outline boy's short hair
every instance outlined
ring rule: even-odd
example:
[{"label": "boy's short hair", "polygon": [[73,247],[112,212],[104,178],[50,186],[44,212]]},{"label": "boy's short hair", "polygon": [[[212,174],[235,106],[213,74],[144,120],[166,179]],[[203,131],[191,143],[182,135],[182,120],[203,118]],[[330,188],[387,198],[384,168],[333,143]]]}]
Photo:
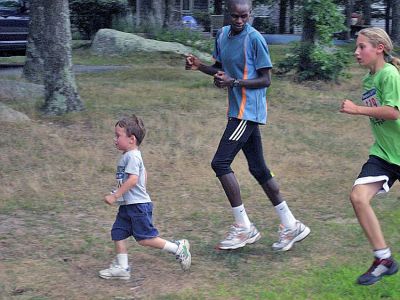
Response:
[{"label": "boy's short hair", "polygon": [[118,126],[125,129],[127,136],[129,137],[133,135],[136,137],[137,142],[137,146],[139,146],[143,140],[145,136],[146,132],[143,121],[138,117],[134,114],[130,115],[132,116],[121,118],[115,125],[115,127]]}]

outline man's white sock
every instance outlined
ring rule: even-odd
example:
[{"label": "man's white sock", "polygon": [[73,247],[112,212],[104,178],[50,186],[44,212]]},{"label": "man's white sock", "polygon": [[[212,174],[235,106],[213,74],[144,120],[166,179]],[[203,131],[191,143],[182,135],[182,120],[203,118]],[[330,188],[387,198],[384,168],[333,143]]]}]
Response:
[{"label": "man's white sock", "polygon": [[117,260],[118,266],[119,264],[122,268],[127,269],[129,267],[128,262],[128,254],[126,253],[119,253],[121,254],[117,254]]},{"label": "man's white sock", "polygon": [[283,202],[276,206],[275,205],[275,209],[281,221],[281,224],[286,228],[295,229],[296,227],[296,220],[290,210],[285,200]]},{"label": "man's white sock", "polygon": [[251,223],[246,212],[243,204],[237,207],[232,207],[232,211],[234,216],[235,222],[238,225],[249,229],[251,227]]}]

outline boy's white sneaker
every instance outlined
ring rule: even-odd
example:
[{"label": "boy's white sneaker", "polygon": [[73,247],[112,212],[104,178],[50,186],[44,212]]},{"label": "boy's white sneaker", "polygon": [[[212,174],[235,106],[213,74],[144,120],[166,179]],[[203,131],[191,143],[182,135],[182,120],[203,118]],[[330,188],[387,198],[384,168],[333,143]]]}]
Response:
[{"label": "boy's white sneaker", "polygon": [[129,280],[130,278],[130,268],[129,266],[126,270],[121,266],[117,264],[116,264],[114,260],[113,262],[108,269],[104,269],[100,271],[99,270],[99,275],[101,278],[108,279],[116,279]]},{"label": "boy's white sneaker", "polygon": [[310,231],[309,227],[305,226],[304,224],[297,220],[296,223],[296,228],[292,230],[281,225],[280,226],[278,233],[279,234],[279,238],[278,242],[273,243],[272,248],[276,251],[287,251],[291,249],[295,243],[300,241],[307,237],[309,235]]},{"label": "boy's white sneaker", "polygon": [[191,260],[190,245],[189,241],[185,239],[182,239],[174,242],[178,245],[178,249],[176,253],[175,252],[176,258],[180,263],[182,270],[186,271],[190,269],[191,264]]}]

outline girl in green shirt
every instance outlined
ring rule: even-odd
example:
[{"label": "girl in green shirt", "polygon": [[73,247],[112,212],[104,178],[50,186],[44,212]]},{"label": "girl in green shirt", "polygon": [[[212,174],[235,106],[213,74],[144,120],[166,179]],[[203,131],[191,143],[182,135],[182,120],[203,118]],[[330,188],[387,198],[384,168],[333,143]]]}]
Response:
[{"label": "girl in green shirt", "polygon": [[400,87],[399,60],[391,55],[393,44],[386,32],[379,28],[366,28],[359,32],[356,43],[355,56],[360,65],[367,67],[370,71],[363,77],[363,91],[362,100],[364,105],[360,106],[347,99],[343,101],[340,111],[347,114],[368,116],[375,141],[370,150],[368,161],[364,165],[351,191],[350,198],[358,220],[373,248],[375,258],[372,265],[367,272],[358,277],[357,282],[362,285],[370,285],[380,280],[383,276],[395,274],[398,270],[397,262],[393,259],[390,249],[386,243],[378,220],[370,204],[371,200],[377,193],[388,192],[395,181],[400,179],[400,121],[399,117],[400,97]]}]

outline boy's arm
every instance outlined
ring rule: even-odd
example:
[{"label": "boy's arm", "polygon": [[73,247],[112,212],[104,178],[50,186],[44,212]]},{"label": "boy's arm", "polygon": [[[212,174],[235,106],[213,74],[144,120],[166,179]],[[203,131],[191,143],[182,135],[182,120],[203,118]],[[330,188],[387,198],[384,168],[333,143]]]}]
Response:
[{"label": "boy's arm", "polygon": [[363,115],[371,117],[378,119],[391,120],[396,120],[400,117],[400,113],[397,107],[385,106],[375,107],[361,106],[354,104],[351,100],[346,99],[342,103],[340,110],[340,112],[349,114],[358,115]]},{"label": "boy's arm", "polygon": [[108,204],[110,205],[117,201],[118,198],[122,197],[123,193],[124,195],[125,193],[136,185],[138,181],[138,177],[137,175],[129,174],[128,179],[112,194],[106,195],[104,201]]}]

